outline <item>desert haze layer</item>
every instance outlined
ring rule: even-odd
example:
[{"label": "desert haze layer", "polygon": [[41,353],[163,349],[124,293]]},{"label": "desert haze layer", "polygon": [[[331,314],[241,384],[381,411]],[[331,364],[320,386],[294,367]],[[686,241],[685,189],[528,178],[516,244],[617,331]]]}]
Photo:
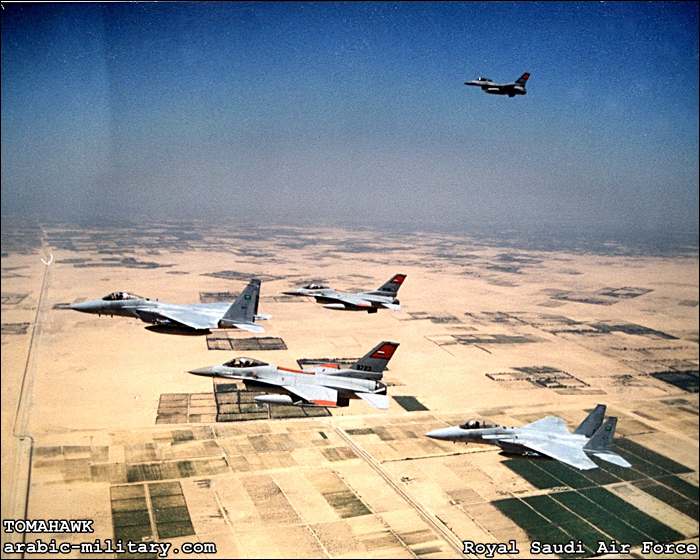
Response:
[{"label": "desert haze layer", "polygon": [[[616,440],[671,460],[681,488],[696,488],[682,506],[644,489],[662,483],[647,471],[649,483],[622,479],[600,483],[600,487],[665,526],[675,541],[698,543],[698,252],[663,256],[621,251],[528,250],[490,239],[436,233],[408,234],[316,228],[251,228],[244,232],[187,224],[139,224],[97,228],[45,225],[42,231],[4,229],[2,265],[2,519],[92,519],[95,533],[39,535],[71,543],[134,536],[134,542],[215,543],[217,552],[188,557],[463,557],[462,542],[495,543],[515,539],[524,558],[534,534],[506,514],[502,503],[532,503],[576,486],[539,486],[521,470],[524,462],[502,455],[496,447],[438,442],[422,437],[425,432],[476,417],[515,426],[549,415],[562,416],[572,431],[594,405],[603,402],[619,421]],[[392,407],[384,412],[356,399],[346,408],[277,414],[266,406],[223,400],[227,391],[208,378],[191,375],[186,370],[220,363],[241,355],[292,368],[300,360],[358,358],[384,339],[401,343],[385,374]],[[262,279],[260,312],[272,314],[262,336],[235,330],[204,337],[150,333],[139,320],[79,314],[66,306],[120,290],[177,304],[233,298],[253,276]],[[375,289],[398,272],[408,275],[398,295],[403,310],[371,313],[328,310],[308,299],[281,295],[281,291],[315,282],[346,290]],[[37,535],[3,534],[3,544],[34,541]],[[259,350],[255,338],[269,338],[281,349]],[[77,551],[47,557],[86,557]]]}]

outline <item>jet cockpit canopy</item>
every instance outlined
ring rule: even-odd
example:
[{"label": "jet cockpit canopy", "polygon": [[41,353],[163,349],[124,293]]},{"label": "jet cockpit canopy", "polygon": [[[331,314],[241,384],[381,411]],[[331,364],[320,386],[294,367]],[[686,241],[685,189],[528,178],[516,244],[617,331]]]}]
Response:
[{"label": "jet cockpit canopy", "polygon": [[126,292],[114,292],[102,298],[103,300],[108,301],[132,300],[139,299],[146,299],[142,297],[134,294],[130,294]]},{"label": "jet cockpit canopy", "polygon": [[227,362],[223,365],[230,368],[248,368],[252,367],[265,366],[269,364],[256,359],[241,357],[237,357]]},{"label": "jet cockpit canopy", "polygon": [[468,430],[473,429],[477,429],[494,428],[498,426],[492,423],[483,420],[473,419],[459,426],[462,429]]},{"label": "jet cockpit canopy", "polygon": [[305,289],[327,289],[327,287],[323,285],[319,284],[312,283],[305,287]]}]

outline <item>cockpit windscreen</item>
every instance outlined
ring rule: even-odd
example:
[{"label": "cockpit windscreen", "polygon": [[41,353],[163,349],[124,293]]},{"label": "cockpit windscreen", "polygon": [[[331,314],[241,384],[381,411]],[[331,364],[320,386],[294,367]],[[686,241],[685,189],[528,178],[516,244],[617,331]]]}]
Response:
[{"label": "cockpit windscreen", "polygon": [[132,300],[139,299],[145,299],[140,296],[134,294],[130,294],[126,292],[114,292],[102,298],[103,300],[108,301]]},{"label": "cockpit windscreen", "polygon": [[262,366],[269,365],[266,363],[255,359],[242,357],[236,357],[223,365],[230,368],[245,368]]},{"label": "cockpit windscreen", "polygon": [[493,423],[481,420],[469,420],[469,421],[459,426],[462,429],[468,430],[471,429],[477,429],[494,428],[498,426]]}]

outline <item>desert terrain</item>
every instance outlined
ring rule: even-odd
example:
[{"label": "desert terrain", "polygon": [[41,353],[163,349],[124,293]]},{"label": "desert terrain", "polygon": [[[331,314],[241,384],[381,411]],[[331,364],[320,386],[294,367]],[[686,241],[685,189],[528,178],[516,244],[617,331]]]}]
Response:
[{"label": "desert terrain", "polygon": [[[92,520],[93,533],[3,533],[3,545],[54,539],[60,543],[172,543],[166,557],[181,557],[189,544],[213,543],[216,549],[195,546],[188,558],[333,558],[464,557],[463,543],[516,543],[518,552],[500,552],[495,557],[529,557],[531,542],[562,543],[581,540],[586,557],[598,552],[598,542],[630,543],[638,557],[665,557],[641,552],[641,542],[698,543],[698,252],[654,256],[611,246],[607,252],[580,248],[522,248],[499,240],[447,234],[313,228],[230,228],[196,224],[144,224],[92,227],[46,224],[40,229],[3,227],[2,266],[2,520]],[[383,412],[358,399],[345,408],[309,410],[253,404],[246,394],[186,371],[244,356],[295,369],[302,361],[357,359],[383,340],[401,343],[384,376],[392,406]],[[514,427],[549,415],[560,416],[572,431],[597,403],[607,404],[607,414],[619,417],[614,449],[633,463],[633,470],[606,465],[585,474],[552,461],[520,459],[502,454],[498,447],[440,442],[424,437],[425,432],[479,418]],[[178,336],[148,331],[140,320],[78,313],[67,306],[119,290],[173,303],[232,300],[251,278],[262,279],[260,312],[272,314],[261,336],[233,329],[204,336]],[[282,291],[317,282],[344,290],[375,289],[398,272],[408,275],[398,294],[403,310],[372,313],[327,310],[310,299],[282,295]],[[3,553],[3,558],[95,558],[79,545],[66,554]],[[159,557],[157,553],[101,552],[100,558]]]}]

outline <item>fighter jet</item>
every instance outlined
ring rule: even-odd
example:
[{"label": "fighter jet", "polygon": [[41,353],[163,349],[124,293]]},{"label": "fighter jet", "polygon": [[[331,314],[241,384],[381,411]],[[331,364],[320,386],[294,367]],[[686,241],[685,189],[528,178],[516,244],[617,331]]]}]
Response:
[{"label": "fighter jet", "polygon": [[102,298],[71,305],[69,309],[101,315],[134,317],[153,325],[145,328],[153,331],[175,334],[207,334],[212,329],[236,328],[260,334],[265,330],[253,321],[268,319],[272,315],[264,314],[257,314],[261,281],[253,278],[232,304],[227,302],[196,304],[173,304],[161,302],[126,292],[114,292]]},{"label": "fighter jet", "polygon": [[613,438],[617,422],[617,417],[609,417],[603,423],[606,406],[599,404],[576,429],[572,435],[561,418],[549,416],[535,422],[519,427],[506,427],[478,420],[472,420],[462,425],[435,430],[424,435],[428,437],[441,440],[471,442],[497,445],[506,453],[549,457],[581,470],[593,469],[599,466],[587,456],[591,455],[619,466],[628,468],[632,465],[611,450]]},{"label": "fighter jet", "polygon": [[465,85],[481,87],[485,93],[500,95],[507,95],[512,98],[516,95],[524,95],[527,93],[525,87],[526,81],[530,78],[530,73],[524,73],[515,83],[500,84],[488,78],[479,77],[478,80],[465,82]]},{"label": "fighter jet", "polygon": [[388,385],[380,381],[388,362],[393,355],[399,343],[383,341],[348,369],[339,369],[338,364],[324,364],[301,370],[272,365],[255,359],[239,357],[221,365],[189,370],[191,374],[241,380],[248,389],[269,391],[276,394],[255,396],[256,402],[283,405],[337,407],[349,406],[349,399],[361,398],[376,408],[385,409],[389,408],[389,400],[386,394]]},{"label": "fighter jet", "polygon": [[354,293],[337,290],[318,284],[309,284],[308,286],[291,291],[285,291],[283,294],[315,297],[317,303],[322,303],[324,308],[357,311],[366,311],[370,313],[376,313],[379,308],[386,308],[395,311],[401,310],[400,303],[396,296],[398,291],[407,275],[398,273],[375,291],[365,291]]}]

